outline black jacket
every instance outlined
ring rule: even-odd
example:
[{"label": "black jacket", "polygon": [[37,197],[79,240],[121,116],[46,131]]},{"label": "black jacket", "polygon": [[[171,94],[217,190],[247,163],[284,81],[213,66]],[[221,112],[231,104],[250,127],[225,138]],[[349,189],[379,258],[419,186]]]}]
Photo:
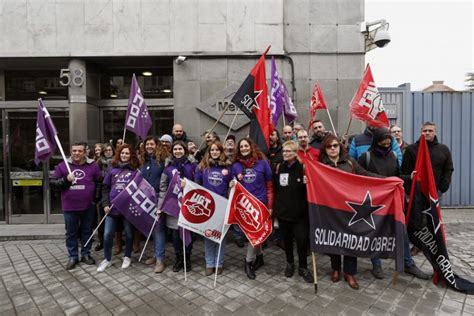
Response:
[{"label": "black jacket", "polygon": [[280,145],[279,143],[277,147],[271,147],[269,148],[269,152],[267,155],[267,157],[269,161],[273,172],[275,171],[276,165],[277,165],[283,162],[282,149],[281,143]]},{"label": "black jacket", "polygon": [[346,155],[341,155],[337,163],[335,163],[326,156],[321,159],[320,161],[325,164],[338,169],[346,172],[364,176],[368,176],[372,177],[383,178],[383,176],[370,172],[365,169],[358,164],[353,158]]},{"label": "black jacket", "polygon": [[[438,142],[436,135],[432,142],[427,142],[430,157],[437,189],[443,193],[448,190],[451,182],[453,170],[454,171],[451,153],[447,146]],[[418,151],[419,141],[408,146],[403,156],[403,161],[401,169],[402,174],[410,175],[415,168],[417,155]],[[411,181],[405,181],[405,191],[410,193]]]},{"label": "black jacket", "polygon": [[308,221],[308,203],[307,199],[306,186],[303,181],[304,171],[303,165],[297,160],[289,167],[286,161],[278,165],[273,176],[274,199],[273,210],[273,215],[283,220],[293,222]]}]

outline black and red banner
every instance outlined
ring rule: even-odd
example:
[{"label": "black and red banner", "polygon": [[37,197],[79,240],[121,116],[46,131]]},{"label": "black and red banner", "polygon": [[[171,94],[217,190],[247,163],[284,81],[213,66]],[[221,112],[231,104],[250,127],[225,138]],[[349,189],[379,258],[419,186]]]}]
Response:
[{"label": "black and red banner", "polygon": [[270,48],[269,46],[260,58],[232,99],[231,102],[240,108],[239,109],[247,115],[251,121],[250,126],[249,136],[258,146],[264,153],[268,152],[269,146],[269,137],[272,130],[271,110],[268,104],[268,91],[266,81],[265,60],[266,54]]},{"label": "black and red banner", "polygon": [[407,229],[410,241],[423,252],[432,265],[434,270],[433,281],[436,284],[441,280],[457,291],[469,294],[474,294],[474,283],[462,278],[455,274],[448,255],[443,225],[440,210],[440,205],[427,144],[423,134],[420,138],[414,176],[410,194],[410,200],[407,213]]},{"label": "black and red banner", "polygon": [[403,245],[405,226],[405,220],[403,211],[404,193],[401,179],[393,177],[383,179],[366,177],[345,172],[314,161],[305,160],[305,170],[308,181],[307,185],[310,221],[310,238],[312,251],[323,253],[363,257],[395,258],[396,262],[396,270],[402,272],[404,268],[404,249]]}]

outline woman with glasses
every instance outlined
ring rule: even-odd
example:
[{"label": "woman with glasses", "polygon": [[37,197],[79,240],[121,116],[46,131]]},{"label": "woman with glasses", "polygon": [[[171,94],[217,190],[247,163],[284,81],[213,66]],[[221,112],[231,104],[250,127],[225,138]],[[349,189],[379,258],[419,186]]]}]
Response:
[{"label": "woman with glasses", "polygon": [[[319,161],[325,164],[343,171],[359,175],[381,177],[364,169],[352,158],[348,155],[345,148],[335,135],[328,134],[321,145],[321,152],[319,157]],[[343,261],[343,266],[344,278],[352,289],[358,289],[359,287],[358,283],[354,276],[357,272],[357,258],[350,256],[344,256]],[[331,279],[334,283],[340,281],[341,267],[341,255],[330,255],[332,271],[331,275]]]},{"label": "woman with glasses", "polygon": [[283,162],[276,166],[273,179],[274,195],[273,215],[278,219],[279,226],[283,234],[284,246],[287,264],[285,271],[285,276],[289,278],[293,276],[295,269],[293,249],[293,240],[296,240],[297,251],[298,255],[298,273],[307,283],[313,283],[314,279],[311,273],[307,268],[307,255],[309,236],[309,229],[308,206],[306,187],[306,178],[304,174],[304,167],[297,155],[298,145],[292,141],[288,141],[283,144],[282,148]]}]

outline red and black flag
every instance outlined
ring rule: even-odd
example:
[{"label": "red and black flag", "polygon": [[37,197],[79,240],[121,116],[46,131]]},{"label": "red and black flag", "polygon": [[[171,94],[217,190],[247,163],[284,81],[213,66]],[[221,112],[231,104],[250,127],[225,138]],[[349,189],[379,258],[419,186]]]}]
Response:
[{"label": "red and black flag", "polygon": [[407,229],[410,241],[423,252],[432,265],[434,270],[433,281],[436,285],[440,279],[444,280],[449,286],[458,291],[469,294],[474,294],[474,283],[464,279],[455,274],[448,255],[443,225],[440,210],[440,206],[430,158],[427,143],[423,134],[420,138],[415,169],[416,172],[413,178],[407,215]]},{"label": "red and black flag", "polygon": [[307,187],[309,204],[311,249],[316,252],[361,257],[395,258],[397,271],[402,272],[404,268],[404,249],[403,245],[405,230],[405,220],[403,211],[404,193],[401,179],[395,177],[383,178],[373,178],[356,175],[339,170],[314,161],[305,160],[305,170],[308,181]]},{"label": "red and black flag", "polygon": [[268,152],[269,146],[269,137],[272,130],[271,119],[271,111],[268,104],[268,91],[266,82],[265,59],[266,54],[271,47],[268,47],[245,80],[234,96],[231,101],[234,104],[251,119],[250,126],[249,136],[258,146],[263,152]]}]

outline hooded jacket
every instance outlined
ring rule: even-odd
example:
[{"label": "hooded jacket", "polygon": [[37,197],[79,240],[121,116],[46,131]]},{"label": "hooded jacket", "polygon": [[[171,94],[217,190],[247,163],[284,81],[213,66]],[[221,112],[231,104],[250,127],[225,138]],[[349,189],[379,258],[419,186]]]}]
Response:
[{"label": "hooded jacket", "polygon": [[[373,132],[367,127],[362,134],[357,135],[353,138],[351,143],[349,147],[349,155],[353,158],[357,160],[361,157],[360,156],[368,150],[372,143],[373,137]],[[394,137],[392,137],[391,148],[396,154],[400,166],[402,163],[402,154],[399,146]]]}]

